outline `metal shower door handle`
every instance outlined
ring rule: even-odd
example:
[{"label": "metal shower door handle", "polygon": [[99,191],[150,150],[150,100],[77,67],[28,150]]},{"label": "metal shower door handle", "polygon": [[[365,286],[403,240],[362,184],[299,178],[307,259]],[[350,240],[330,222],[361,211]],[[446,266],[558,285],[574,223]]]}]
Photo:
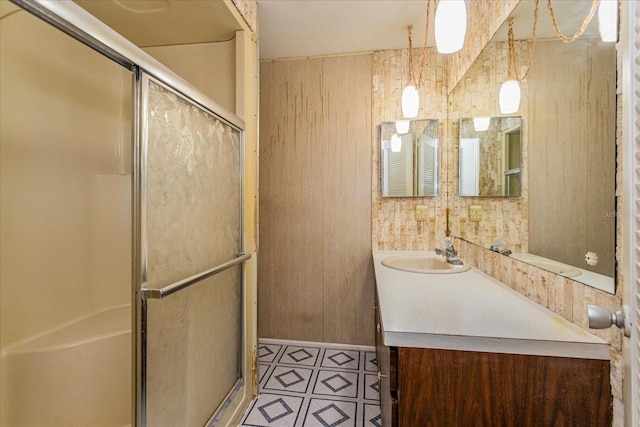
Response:
[{"label": "metal shower door handle", "polygon": [[619,310],[614,313],[604,308],[594,305],[587,305],[589,328],[594,329],[605,329],[614,325],[623,330],[625,337],[631,337],[631,317],[629,314],[629,307],[625,305]]}]

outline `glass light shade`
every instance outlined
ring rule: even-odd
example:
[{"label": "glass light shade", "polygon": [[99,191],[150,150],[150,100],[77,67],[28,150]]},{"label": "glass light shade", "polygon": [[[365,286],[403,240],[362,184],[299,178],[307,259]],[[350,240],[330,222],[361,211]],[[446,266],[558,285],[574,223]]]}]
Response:
[{"label": "glass light shade", "polygon": [[391,151],[394,152],[399,152],[401,151],[402,143],[400,136],[396,133],[395,132],[392,136],[391,141]]},{"label": "glass light shade", "polygon": [[402,111],[403,117],[408,118],[413,118],[417,117],[419,108],[419,94],[416,86],[412,84],[408,84],[403,90],[401,103],[402,107]]},{"label": "glass light shade", "polygon": [[443,53],[452,53],[461,49],[464,43],[466,33],[467,19],[466,7],[464,0],[440,0],[437,7],[435,15],[435,39],[438,52]]},{"label": "glass light shade", "polygon": [[603,42],[617,42],[618,36],[618,0],[601,0],[598,9],[598,26],[600,37]]},{"label": "glass light shade", "polygon": [[409,131],[410,125],[410,121],[408,120],[399,120],[395,122],[396,131],[399,135],[408,133]]},{"label": "glass light shade", "polygon": [[519,83],[517,80],[511,79],[507,80],[502,84],[499,95],[499,100],[500,110],[501,114],[509,114],[517,112],[519,108],[521,92]]},{"label": "glass light shade", "polygon": [[476,132],[487,131],[489,127],[490,121],[490,117],[477,117],[473,118],[474,128]]}]

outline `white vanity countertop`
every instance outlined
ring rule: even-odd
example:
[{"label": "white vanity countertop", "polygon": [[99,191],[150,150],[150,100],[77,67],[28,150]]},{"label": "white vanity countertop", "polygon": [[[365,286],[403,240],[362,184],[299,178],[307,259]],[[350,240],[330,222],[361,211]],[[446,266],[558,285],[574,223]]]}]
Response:
[{"label": "white vanity countertop", "polygon": [[504,284],[472,267],[466,272],[450,274],[426,274],[401,271],[383,266],[380,261],[389,256],[411,254],[432,254],[434,252],[373,250],[373,255],[384,343],[388,346],[411,347],[552,356],[610,360],[609,346],[602,340],[515,291]]}]

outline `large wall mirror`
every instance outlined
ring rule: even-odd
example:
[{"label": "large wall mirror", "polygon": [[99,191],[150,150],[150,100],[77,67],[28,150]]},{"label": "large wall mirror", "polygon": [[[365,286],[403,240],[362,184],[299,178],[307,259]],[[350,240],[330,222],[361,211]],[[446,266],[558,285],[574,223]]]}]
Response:
[{"label": "large wall mirror", "polygon": [[521,141],[522,119],[518,117],[476,117],[460,119],[459,128],[459,196],[505,197],[521,195]]},{"label": "large wall mirror", "polygon": [[394,122],[382,122],[381,127],[381,180],[382,197],[414,197],[435,196],[439,195],[438,166],[438,141],[439,121],[434,119]]},{"label": "large wall mirror", "polygon": [[[466,190],[456,193],[453,188],[446,199],[451,212],[450,227],[452,235],[489,249],[496,240],[502,243],[500,250],[531,264],[608,292],[615,293],[616,175],[616,44],[600,42],[596,19],[592,20],[584,34],[573,43],[565,43],[555,37],[545,10],[541,7],[538,28],[538,41],[528,77],[522,84],[522,99],[517,114],[522,117],[520,143],[521,173],[520,180],[521,192],[516,197],[464,197]],[[456,125],[462,117],[499,116],[498,97],[500,86],[507,76],[508,48],[506,22],[486,47],[451,94],[449,117],[455,146],[453,155],[448,157],[453,164],[447,166],[450,182],[458,182],[466,173],[465,147],[459,142],[468,137],[466,129],[471,127],[471,121],[463,121]],[[513,12],[516,40],[515,47],[521,73],[526,64],[533,18],[533,2],[522,1]],[[559,7],[572,9],[571,15],[581,19],[587,15],[591,2],[579,1],[556,2]],[[484,216],[480,222],[469,222],[467,214],[469,204],[482,205]],[[504,176],[495,180],[504,183]]]}]

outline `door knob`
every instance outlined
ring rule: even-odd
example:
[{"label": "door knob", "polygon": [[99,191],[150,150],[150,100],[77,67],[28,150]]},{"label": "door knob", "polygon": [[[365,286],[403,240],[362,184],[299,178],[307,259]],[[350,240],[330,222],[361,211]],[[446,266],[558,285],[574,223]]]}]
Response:
[{"label": "door knob", "polygon": [[629,315],[629,307],[625,305],[622,309],[615,312],[612,312],[607,309],[594,305],[587,305],[589,328],[594,329],[605,329],[614,325],[623,330],[626,337],[630,337],[631,333],[631,318]]}]

